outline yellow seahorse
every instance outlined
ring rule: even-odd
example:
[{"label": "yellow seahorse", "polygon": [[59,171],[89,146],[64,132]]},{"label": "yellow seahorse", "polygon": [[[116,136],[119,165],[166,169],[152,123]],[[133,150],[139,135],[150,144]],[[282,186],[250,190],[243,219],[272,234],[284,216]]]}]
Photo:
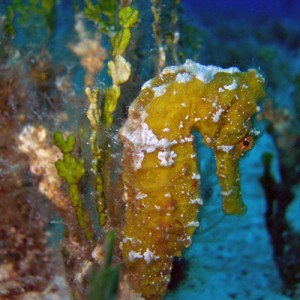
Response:
[{"label": "yellow seahorse", "polygon": [[252,147],[255,131],[251,129],[251,116],[259,110],[258,103],[264,96],[264,79],[254,69],[244,73],[234,67],[226,69],[213,66],[203,66],[188,59],[183,65],[167,67],[160,74],[143,85],[140,94],[130,107],[128,119],[119,133],[124,144],[123,165],[124,200],[126,208],[123,232],[124,237],[121,243],[128,281],[134,292],[145,299],[161,299],[165,293],[170,276],[174,256],[181,256],[183,249],[191,244],[191,236],[199,224],[197,220],[198,207],[202,204],[199,189],[200,178],[193,141],[192,130],[200,131],[205,144],[213,149],[216,157],[219,181],[222,189],[223,209],[227,214],[243,215],[245,208],[241,197],[238,164],[241,155]]}]

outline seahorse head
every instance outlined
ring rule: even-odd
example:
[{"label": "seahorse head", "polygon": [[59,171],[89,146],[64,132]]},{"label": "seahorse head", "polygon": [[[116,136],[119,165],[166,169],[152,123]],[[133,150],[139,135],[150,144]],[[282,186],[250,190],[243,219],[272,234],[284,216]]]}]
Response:
[{"label": "seahorse head", "polygon": [[245,206],[242,200],[240,189],[239,160],[246,151],[250,150],[253,146],[256,133],[252,126],[252,118],[255,113],[259,111],[258,104],[264,96],[264,88],[263,90],[264,79],[254,69],[247,72],[235,72],[231,74],[221,72],[216,74],[214,79],[210,83],[211,89],[215,91],[216,98],[210,118],[208,117],[207,128],[214,128],[205,132],[204,141],[207,145],[213,149],[216,157],[218,174],[220,185],[222,190],[223,204],[223,210],[228,214],[243,214],[245,211]]}]

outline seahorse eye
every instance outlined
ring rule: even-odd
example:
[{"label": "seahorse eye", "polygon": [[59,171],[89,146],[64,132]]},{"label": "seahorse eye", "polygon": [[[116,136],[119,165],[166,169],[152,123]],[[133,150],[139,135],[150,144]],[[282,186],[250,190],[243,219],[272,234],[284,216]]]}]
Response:
[{"label": "seahorse eye", "polygon": [[245,137],[239,142],[238,146],[242,151],[246,151],[250,150],[253,146],[254,142],[253,137],[250,135]]},{"label": "seahorse eye", "polygon": [[250,145],[250,144],[248,140],[244,140],[243,143],[244,146],[247,147]]}]

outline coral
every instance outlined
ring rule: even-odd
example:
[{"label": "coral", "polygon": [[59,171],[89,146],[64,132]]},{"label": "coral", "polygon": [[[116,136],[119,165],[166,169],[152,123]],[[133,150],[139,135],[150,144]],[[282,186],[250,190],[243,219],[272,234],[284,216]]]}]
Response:
[{"label": "coral", "polygon": [[[2,212],[0,228],[0,237],[1,241],[0,246],[0,299],[15,299],[14,296],[21,295],[32,290],[38,292],[44,289],[52,275],[53,269],[53,263],[47,243],[47,239],[45,233],[46,226],[45,217],[38,208],[38,195],[33,193],[28,189],[19,189],[15,193],[3,194],[3,190],[0,190],[1,195],[0,210]],[[30,204],[34,199],[35,205]]]},{"label": "coral", "polygon": [[[34,292],[38,293],[45,289],[54,272],[54,262],[48,247],[47,237],[45,233],[48,219],[45,210],[45,203],[41,194],[32,189],[32,183],[28,174],[26,162],[26,156],[19,151],[16,145],[16,133],[19,127],[15,124],[1,122],[0,158],[0,210],[1,214],[0,231],[0,299],[17,299],[18,296],[23,295],[28,292]],[[21,97],[17,94],[13,94],[19,97]]]},{"label": "coral", "polygon": [[200,179],[193,142],[192,129],[200,132],[206,145],[214,150],[217,162],[217,170],[223,198],[223,209],[225,213],[241,215],[245,210],[240,191],[239,160],[244,153],[252,148],[255,132],[251,128],[251,118],[259,109],[257,104],[264,96],[263,84],[264,80],[254,69],[244,73],[235,68],[222,69],[214,66],[203,66],[188,60],[181,66],[166,67],[161,74],[145,83],[140,94],[130,107],[128,119],[119,133],[124,144],[123,161],[124,200],[126,205],[125,222],[123,230],[124,237],[121,245],[126,266],[127,277],[132,289],[146,299],[161,299],[165,292],[169,281],[173,257],[181,256],[183,248],[190,246],[192,234],[199,224],[197,220],[198,207],[203,203],[199,195],[199,187]]},{"label": "coral", "polygon": [[0,172],[0,195],[1,199],[0,204],[1,217],[0,232],[0,299],[12,299],[27,292],[40,292],[45,288],[53,273],[53,260],[47,244],[47,238],[45,234],[46,229],[47,219],[41,194],[32,190],[30,187],[31,183],[27,175],[26,186],[24,177],[27,171],[26,164],[25,155],[19,152],[16,146],[16,138],[15,133],[18,129],[16,125],[9,124],[10,128],[7,127],[8,124],[2,123],[2,130],[1,134],[3,139],[0,142],[1,149]]},{"label": "coral", "polygon": [[58,176],[54,165],[55,161],[62,158],[62,154],[56,147],[47,145],[47,131],[45,127],[41,126],[26,125],[18,137],[18,147],[20,151],[27,155],[29,159],[30,169],[31,172],[39,177],[39,184],[38,184],[40,192],[46,196],[56,207],[64,211],[70,210],[69,200],[61,191],[62,179]]},{"label": "coral", "polygon": [[84,27],[83,16],[82,14],[76,14],[76,23],[75,28],[79,36],[79,42],[75,45],[69,45],[69,47],[75,54],[81,58],[80,62],[83,67],[85,71],[85,85],[93,85],[95,77],[97,73],[101,71],[104,65],[104,62],[107,57],[106,50],[101,45],[101,33],[96,33],[93,38],[90,38]]},{"label": "coral", "polygon": [[[66,284],[64,279],[65,275],[63,265],[59,258],[60,252],[49,247],[49,238],[51,234],[48,230],[52,220],[57,217],[56,212],[67,212],[71,215],[72,209],[67,198],[59,187],[61,181],[57,174],[53,164],[55,160],[61,156],[57,149],[48,143],[46,129],[42,126],[24,125],[29,122],[36,124],[38,118],[43,118],[44,122],[49,119],[53,109],[44,114],[42,103],[37,100],[36,85],[32,83],[32,79],[28,74],[29,67],[27,59],[20,59],[16,51],[9,51],[11,61],[1,63],[0,90],[0,126],[1,130],[0,141],[0,210],[1,214],[0,231],[0,299],[40,299],[53,296],[53,300],[60,293],[66,293],[66,287],[61,285]],[[37,173],[37,177],[31,175],[30,168]],[[50,196],[50,203],[45,199]]]}]

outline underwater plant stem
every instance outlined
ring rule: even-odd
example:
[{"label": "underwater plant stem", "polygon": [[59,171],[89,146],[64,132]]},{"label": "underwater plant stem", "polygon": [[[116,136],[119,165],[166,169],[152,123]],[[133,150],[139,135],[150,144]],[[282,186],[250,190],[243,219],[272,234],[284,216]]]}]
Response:
[{"label": "underwater plant stem", "polygon": [[112,260],[114,247],[116,239],[116,235],[114,231],[109,231],[107,235],[106,234],[105,248],[105,252],[106,254],[105,258],[104,267],[109,267],[110,264],[111,266]]},{"label": "underwater plant stem", "polygon": [[160,25],[161,27],[160,20],[161,8],[162,4],[160,0],[152,0],[152,5],[151,10],[153,15],[154,21],[152,25],[152,27],[156,43],[158,48],[159,54],[158,63],[158,67],[159,71],[165,66],[166,60],[166,54],[163,45],[162,39]]},{"label": "underwater plant stem", "polygon": [[[89,140],[92,154],[93,156],[92,166],[92,170],[95,175],[96,185],[96,192],[97,190],[96,199],[96,205],[98,213],[98,221],[100,226],[103,227],[106,223],[106,217],[105,212],[106,208],[104,192],[103,185],[104,180],[101,172],[105,158],[105,149],[97,144],[97,137],[99,137],[99,131],[101,119],[102,112],[99,107],[99,103],[100,92],[99,88],[93,89],[86,87],[85,92],[89,101],[90,105],[86,115],[89,121],[92,132]],[[102,140],[102,145],[107,145]]]},{"label": "underwater plant stem", "polygon": [[53,142],[60,150],[63,154],[63,159],[60,159],[55,162],[55,166],[57,170],[58,175],[66,181],[68,185],[70,202],[75,212],[78,223],[80,228],[82,229],[87,240],[94,240],[94,233],[91,225],[91,221],[87,212],[84,208],[83,204],[78,187],[79,182],[85,173],[85,167],[84,162],[82,159],[74,157],[72,153],[75,145],[75,138],[73,135],[69,135],[65,140],[62,133],[58,131],[54,133]]},{"label": "underwater plant stem", "polygon": [[73,208],[74,208],[77,220],[80,227],[83,231],[86,239],[89,240],[93,240],[94,238],[94,233],[91,224],[89,216],[86,210],[84,209],[82,200],[80,197],[80,195],[77,184],[70,184],[69,187],[69,194],[71,203]]},{"label": "underwater plant stem", "polygon": [[172,59],[174,63],[179,64],[178,46],[180,38],[180,35],[178,23],[178,18],[179,20],[178,13],[180,4],[180,0],[174,0],[173,8],[171,14],[171,18],[170,22],[171,30],[168,30],[172,33],[167,36],[166,40],[170,53]]},{"label": "underwater plant stem", "polygon": [[102,173],[100,172],[98,167],[96,167],[98,171],[96,177],[96,190],[97,192],[96,205],[98,213],[98,220],[99,224],[101,227],[105,226],[106,222],[106,204],[104,190],[104,181]]},{"label": "underwater plant stem", "polygon": [[89,284],[90,288],[88,300],[115,300],[117,295],[119,279],[120,270],[119,266],[112,265],[112,260],[114,252],[116,237],[115,232],[109,231],[106,236],[105,243],[105,260],[103,265],[102,270],[98,270],[95,267],[92,271],[91,278]]}]

